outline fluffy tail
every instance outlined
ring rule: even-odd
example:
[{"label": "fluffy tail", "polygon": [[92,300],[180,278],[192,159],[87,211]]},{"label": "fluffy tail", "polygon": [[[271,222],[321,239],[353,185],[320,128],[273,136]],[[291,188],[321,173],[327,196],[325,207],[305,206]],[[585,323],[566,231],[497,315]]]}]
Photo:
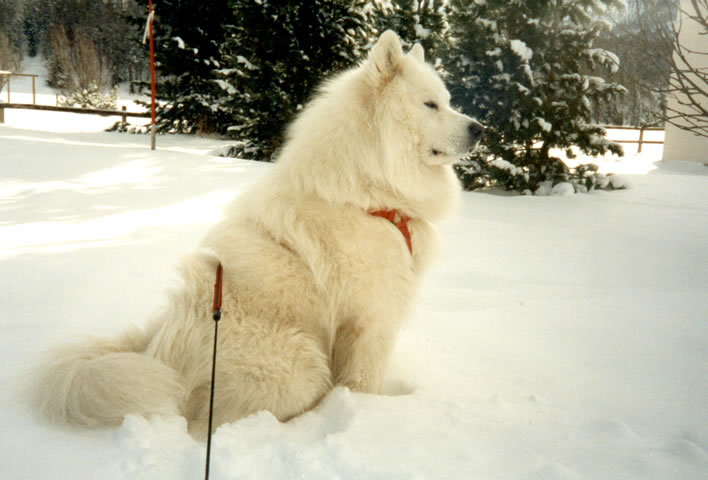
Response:
[{"label": "fluffy tail", "polygon": [[185,396],[184,388],[176,371],[155,359],[141,353],[146,347],[150,337],[135,327],[118,339],[95,338],[63,348],[54,352],[40,368],[36,386],[33,393],[38,407],[45,415],[54,421],[91,427],[105,425],[119,425],[126,414],[148,415],[153,414],[180,415]]}]

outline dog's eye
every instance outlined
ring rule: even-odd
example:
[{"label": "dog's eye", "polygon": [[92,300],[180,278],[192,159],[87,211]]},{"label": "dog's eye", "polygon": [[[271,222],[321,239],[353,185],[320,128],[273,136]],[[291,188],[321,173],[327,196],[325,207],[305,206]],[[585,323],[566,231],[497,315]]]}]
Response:
[{"label": "dog's eye", "polygon": [[428,101],[424,103],[425,106],[429,108],[434,110],[438,110],[438,104],[432,101]]}]

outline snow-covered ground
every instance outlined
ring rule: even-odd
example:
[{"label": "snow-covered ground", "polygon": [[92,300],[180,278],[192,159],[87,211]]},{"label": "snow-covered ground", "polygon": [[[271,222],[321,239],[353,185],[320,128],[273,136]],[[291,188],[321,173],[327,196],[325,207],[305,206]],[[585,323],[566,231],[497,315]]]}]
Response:
[{"label": "snow-covered ground", "polygon": [[[654,147],[641,156],[605,162],[602,169],[622,171],[634,183],[634,189],[559,197],[513,197],[465,192],[459,216],[441,227],[447,244],[444,257],[424,284],[419,307],[403,331],[393,358],[385,395],[375,396],[335,389],[318,408],[283,425],[264,412],[220,428],[214,436],[212,479],[672,479],[708,479],[708,168],[698,164],[657,162],[661,152]],[[127,418],[120,428],[89,431],[52,426],[28,408],[21,390],[30,368],[44,350],[87,334],[114,335],[131,322],[139,324],[161,303],[180,255],[191,251],[231,197],[270,169],[269,165],[210,156],[223,142],[184,136],[157,137],[158,151],[149,151],[149,137],[100,131],[116,119],[84,115],[8,110],[0,134],[0,473],[7,479],[194,479],[203,477],[205,445],[188,437],[183,418]]]}]

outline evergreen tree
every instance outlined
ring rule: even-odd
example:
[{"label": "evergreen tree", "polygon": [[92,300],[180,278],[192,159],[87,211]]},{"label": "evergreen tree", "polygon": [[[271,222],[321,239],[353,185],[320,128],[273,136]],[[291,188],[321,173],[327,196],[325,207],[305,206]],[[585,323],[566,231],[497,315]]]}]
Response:
[{"label": "evergreen tree", "polygon": [[[22,35],[21,12],[22,4],[17,0],[5,0],[0,2],[0,70],[17,71],[20,66],[22,58]],[[0,78],[0,88],[2,88],[5,82],[5,77]]]},{"label": "evergreen tree", "polygon": [[66,95],[80,94],[91,87],[103,92],[130,76],[126,73],[131,66],[131,57],[136,51],[133,45],[137,32],[136,27],[130,25],[123,16],[124,7],[111,2],[84,0],[27,0],[24,5],[24,30],[30,55],[34,56],[41,51],[47,63],[50,86],[63,90]]},{"label": "evergreen tree", "polygon": [[448,30],[446,4],[443,0],[393,0],[391,7],[380,20],[380,31],[390,29],[398,33],[405,47],[409,48],[416,43],[421,43],[425,51],[426,58],[434,64],[442,52],[444,46],[448,39]]},{"label": "evergreen tree", "polygon": [[356,62],[362,55],[365,46],[372,41],[376,33],[372,26],[379,11],[379,3],[356,0],[295,0],[282,3],[263,0],[244,1],[234,0],[230,2],[232,23],[226,26],[227,39],[223,49],[224,67],[219,70],[223,80],[219,82],[224,94],[217,107],[232,112],[232,125],[229,132],[242,143],[229,154],[260,160],[270,160],[282,142],[284,128],[306,101],[323,78]]},{"label": "evergreen tree", "polygon": [[610,101],[625,90],[622,86],[605,81],[602,77],[582,74],[583,68],[601,68],[607,72],[617,69],[618,58],[607,50],[593,47],[593,41],[610,26],[598,17],[609,7],[623,7],[624,0],[489,0],[472,3],[460,0],[451,0],[449,20],[454,38],[446,67],[455,81],[452,90],[454,100],[466,111],[487,125],[485,145],[459,172],[466,187],[471,189],[494,184],[521,191],[535,191],[545,182],[573,181],[579,189],[594,188],[594,166],[583,166],[572,172],[559,158],[551,155],[551,148],[565,149],[569,158],[574,156],[571,146],[577,146],[584,154],[599,155],[608,152],[623,154],[620,145],[607,141],[604,129],[590,123],[592,101]]},{"label": "evergreen tree", "polygon": [[[154,33],[155,45],[155,59],[158,78],[156,95],[160,100],[158,111],[158,131],[188,133],[224,131],[229,123],[229,113],[220,108],[219,99],[224,95],[217,82],[215,70],[222,67],[221,50],[225,38],[224,23],[230,23],[233,13],[225,1],[183,0],[162,0],[154,3],[155,7]],[[144,27],[147,15],[148,0],[137,1],[144,9],[132,19],[135,24]],[[149,82],[140,82],[141,87],[148,88]]]},{"label": "evergreen tree", "polygon": [[41,0],[26,0],[24,7],[23,29],[27,45],[27,52],[30,57],[34,57],[41,52],[42,42],[44,41],[51,19],[51,9],[47,7],[46,3]]}]

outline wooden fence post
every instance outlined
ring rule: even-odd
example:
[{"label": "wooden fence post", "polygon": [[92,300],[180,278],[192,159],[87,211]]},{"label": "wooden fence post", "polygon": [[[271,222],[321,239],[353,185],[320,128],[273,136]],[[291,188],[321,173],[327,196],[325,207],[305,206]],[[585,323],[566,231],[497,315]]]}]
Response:
[{"label": "wooden fence post", "polygon": [[127,124],[127,116],[126,112],[127,110],[125,105],[121,107],[122,115],[121,114],[122,121],[122,126],[125,128]]},{"label": "wooden fence post", "polygon": [[0,124],[4,123],[4,110],[5,110],[1,102],[0,104]]},{"label": "wooden fence post", "polygon": [[643,140],[644,134],[645,125],[641,125],[640,128],[638,144],[638,149],[637,153],[641,153],[642,151]]}]

